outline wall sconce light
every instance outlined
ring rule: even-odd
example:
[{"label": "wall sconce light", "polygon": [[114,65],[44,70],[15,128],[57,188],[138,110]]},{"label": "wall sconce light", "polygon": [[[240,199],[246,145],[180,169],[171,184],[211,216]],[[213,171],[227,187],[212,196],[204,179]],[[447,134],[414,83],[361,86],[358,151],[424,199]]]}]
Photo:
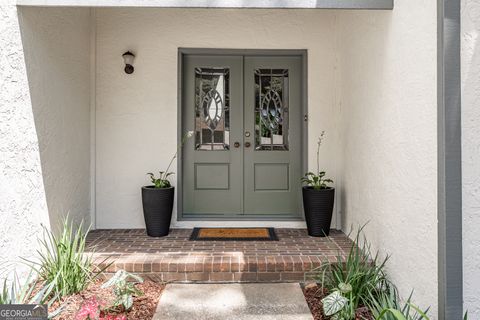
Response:
[{"label": "wall sconce light", "polygon": [[130,74],[131,74],[134,72],[133,61],[134,61],[135,55],[129,51],[126,51],[122,56],[124,60],[125,64],[125,68],[124,69],[125,73]]}]

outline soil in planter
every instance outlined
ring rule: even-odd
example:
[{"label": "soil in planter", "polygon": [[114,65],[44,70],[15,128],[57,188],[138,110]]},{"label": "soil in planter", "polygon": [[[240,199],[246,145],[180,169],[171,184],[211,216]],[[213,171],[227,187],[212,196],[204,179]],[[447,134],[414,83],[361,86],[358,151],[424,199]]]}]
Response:
[{"label": "soil in planter", "polygon": [[[144,320],[151,320],[155,312],[161,293],[164,288],[163,284],[158,283],[148,280],[146,280],[142,283],[135,286],[144,293],[142,296],[134,297],[132,308],[127,312],[110,312],[107,314],[116,315],[126,315],[127,319]],[[65,306],[63,311],[56,317],[53,319],[64,320],[70,320],[75,319],[76,314],[82,305],[83,301],[96,297],[100,300],[107,302],[110,302],[114,300],[114,296],[112,292],[112,288],[101,288],[103,281],[98,281],[88,286],[83,292],[64,298],[61,302],[56,302],[49,308],[49,312],[52,312],[61,305]]]},{"label": "soil in planter", "polygon": [[[323,312],[323,308],[321,300],[328,295],[328,291],[318,286],[311,286],[304,287],[303,291],[305,298],[315,320],[323,320],[330,319],[330,317],[325,316]],[[373,316],[368,309],[364,307],[361,307],[356,310],[356,315],[355,320],[374,320]]]}]

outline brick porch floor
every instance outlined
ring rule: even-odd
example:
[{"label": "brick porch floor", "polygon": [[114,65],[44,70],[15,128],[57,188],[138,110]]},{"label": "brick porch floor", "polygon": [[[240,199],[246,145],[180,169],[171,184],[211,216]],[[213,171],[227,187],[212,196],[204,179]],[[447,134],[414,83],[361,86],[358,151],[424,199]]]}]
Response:
[{"label": "brick porch floor", "polygon": [[343,232],[332,230],[328,238],[319,238],[309,237],[305,229],[275,229],[280,241],[189,241],[192,229],[173,229],[169,236],[161,238],[149,238],[143,229],[123,229],[121,230],[95,230],[90,232],[87,239],[87,251],[94,249],[94,257],[97,263],[107,258],[113,264],[106,270],[108,274],[120,269],[140,274],[144,277],[157,281],[208,282],[277,282],[300,281],[304,279],[304,273],[326,261],[336,262],[338,254],[344,258],[352,243]]}]

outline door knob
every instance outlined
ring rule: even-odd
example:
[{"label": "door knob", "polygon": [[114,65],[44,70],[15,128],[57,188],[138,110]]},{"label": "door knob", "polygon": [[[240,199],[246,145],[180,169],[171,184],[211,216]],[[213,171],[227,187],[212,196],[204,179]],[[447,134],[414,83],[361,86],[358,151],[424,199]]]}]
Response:
[{"label": "door knob", "polygon": [[239,142],[235,142],[234,145],[235,148],[239,148],[240,147],[240,143]]},{"label": "door knob", "polygon": [[248,148],[251,146],[250,142],[245,142],[245,147]]}]

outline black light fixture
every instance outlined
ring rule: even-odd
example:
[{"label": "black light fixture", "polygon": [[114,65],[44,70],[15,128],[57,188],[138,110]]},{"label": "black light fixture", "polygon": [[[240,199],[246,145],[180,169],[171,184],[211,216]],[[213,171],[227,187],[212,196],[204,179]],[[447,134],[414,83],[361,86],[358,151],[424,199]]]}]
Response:
[{"label": "black light fixture", "polygon": [[125,73],[130,74],[132,74],[134,71],[133,63],[135,56],[132,52],[128,51],[122,55],[125,63],[125,67],[124,69]]}]

